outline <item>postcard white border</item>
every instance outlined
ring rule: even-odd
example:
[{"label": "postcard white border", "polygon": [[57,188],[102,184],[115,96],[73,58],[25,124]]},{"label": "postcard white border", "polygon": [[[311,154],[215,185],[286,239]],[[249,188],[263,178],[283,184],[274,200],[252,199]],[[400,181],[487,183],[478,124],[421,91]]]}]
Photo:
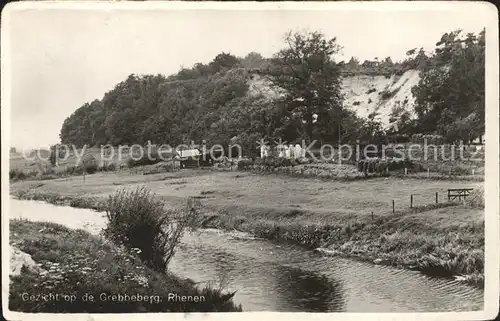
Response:
[{"label": "postcard white border", "polygon": [[[499,303],[499,265],[500,236],[499,225],[499,207],[500,195],[498,186],[499,182],[499,101],[499,73],[498,10],[493,4],[486,2],[434,1],[425,2],[415,1],[320,2],[193,2],[165,1],[141,2],[113,1],[108,2],[72,1],[44,1],[42,2],[17,2],[7,4],[2,12],[1,23],[1,97],[2,185],[2,304],[5,318],[9,320],[137,320],[146,317],[151,320],[167,320],[202,319],[227,320],[231,319],[252,320],[259,318],[278,320],[332,320],[355,320],[359,318],[377,320],[419,320],[423,318],[430,320],[485,320],[495,318],[498,313]],[[55,9],[96,10],[127,10],[131,11],[208,9],[213,10],[341,10],[345,11],[360,10],[409,11],[469,10],[472,19],[482,19],[486,27],[486,118],[485,198],[486,204],[485,213],[485,255],[487,264],[485,266],[485,302],[484,311],[466,312],[415,313],[292,313],[270,312],[216,313],[164,313],[132,314],[33,314],[8,311],[8,289],[5,285],[9,282],[8,270],[9,254],[7,249],[9,242],[8,216],[9,210],[9,162],[11,78],[10,61],[10,29],[9,22],[12,12],[23,10],[53,10]]]}]

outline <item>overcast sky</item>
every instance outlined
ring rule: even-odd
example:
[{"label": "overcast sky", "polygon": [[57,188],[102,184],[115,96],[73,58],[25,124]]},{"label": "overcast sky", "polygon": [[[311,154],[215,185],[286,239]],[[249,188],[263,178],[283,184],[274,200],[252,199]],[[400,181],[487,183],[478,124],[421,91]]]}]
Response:
[{"label": "overcast sky", "polygon": [[196,11],[146,11],[136,12],[124,11],[29,10],[11,13],[11,73],[12,77],[11,132],[11,145],[23,148],[48,145],[57,142],[61,125],[65,118],[86,102],[100,98],[130,74],[171,74],[177,72],[181,65],[189,67],[198,62],[207,63],[223,50],[241,57],[254,50],[267,57],[282,48],[282,35],[289,29],[320,30],[329,37],[337,37],[338,43],[344,47],[341,60],[355,56],[362,60],[391,56],[393,60],[403,59],[408,48],[421,47],[431,51],[443,33],[459,28],[465,31],[478,32],[484,27],[484,21],[471,10],[418,11],[360,11],[356,12],[336,11],[218,11],[214,10]]}]

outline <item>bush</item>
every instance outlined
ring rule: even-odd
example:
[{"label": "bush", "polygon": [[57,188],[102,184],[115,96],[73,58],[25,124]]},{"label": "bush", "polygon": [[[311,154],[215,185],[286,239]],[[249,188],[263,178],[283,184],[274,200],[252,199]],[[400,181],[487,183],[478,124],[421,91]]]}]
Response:
[{"label": "bush", "polygon": [[256,158],[255,161],[249,160],[240,160],[237,165],[239,170],[245,170],[254,168],[254,166],[259,166],[265,170],[274,170],[275,168],[290,167],[298,165],[301,161],[293,158],[277,157],[270,156],[265,158]]},{"label": "bush", "polygon": [[415,134],[411,136],[411,141],[412,143],[423,144],[426,140],[427,144],[432,144],[439,145],[444,144],[444,137],[440,135],[420,134]]},{"label": "bush", "polygon": [[369,158],[358,161],[357,166],[359,172],[370,173],[379,173],[381,174],[386,172],[389,170],[397,170],[407,168],[413,168],[416,166],[408,159],[395,158],[389,159],[372,158]]},{"label": "bush", "polygon": [[105,206],[108,223],[104,231],[104,235],[117,244],[123,245],[129,249],[139,249],[139,256],[146,265],[157,271],[164,272],[185,229],[191,226],[196,215],[195,209],[191,206],[183,213],[183,211],[165,210],[165,204],[161,201],[155,201],[149,190],[139,186],[135,191],[122,190],[110,196]]},{"label": "bush", "polygon": [[111,163],[107,165],[106,170],[109,171],[115,171],[116,169],[116,165],[115,163]]},{"label": "bush", "polygon": [[352,105],[357,106],[361,104],[360,101],[356,101],[352,103],[354,104]]},{"label": "bush", "polygon": [[10,169],[9,172],[9,179],[12,180],[22,180],[26,178],[27,176],[27,175],[24,171],[17,169]]},{"label": "bush", "polygon": [[408,143],[410,141],[410,137],[408,135],[404,134],[394,134],[392,135],[387,135],[387,139],[389,143],[400,144],[404,143]]},{"label": "bush", "polygon": [[[238,169],[241,170],[245,170],[250,168],[254,163],[251,159],[245,160],[247,159],[238,161],[237,166]],[[259,162],[257,161],[260,160],[261,160],[261,158],[258,158],[255,163]]]},{"label": "bush", "polygon": [[385,100],[390,99],[394,94],[394,93],[388,90],[385,90],[379,93],[380,94],[382,99]]},{"label": "bush", "polygon": [[93,173],[97,172],[98,168],[97,164],[87,164],[83,166],[83,171],[89,174],[93,174]]},{"label": "bush", "polygon": [[36,170],[32,170],[26,171],[22,170],[15,168],[17,169],[10,169],[9,172],[9,179],[14,181],[19,180],[23,180],[31,178],[35,178],[41,176],[42,174],[40,171]]},{"label": "bush", "polygon": [[163,162],[156,164],[150,168],[150,173],[151,173],[172,172],[176,170],[176,168],[174,162]]},{"label": "bush", "polygon": [[104,172],[111,171],[115,171],[116,169],[116,164],[114,163],[105,163],[97,169],[100,171],[106,171]]},{"label": "bush", "polygon": [[66,167],[66,173],[69,175],[82,175],[84,172],[84,166],[81,165],[77,166],[70,165]]},{"label": "bush", "polygon": [[375,88],[372,88],[370,89],[366,92],[366,94],[370,94],[377,91],[376,90]]},{"label": "bush", "polygon": [[44,167],[38,172],[37,173],[35,177],[39,179],[52,179],[57,174],[55,170],[51,167],[47,167],[49,166],[45,167]]},{"label": "bush", "polygon": [[80,164],[78,164],[75,169],[71,166],[68,166],[66,170],[69,173],[77,174],[81,174],[85,173],[92,174],[98,171],[98,166],[96,158],[91,154],[86,154],[83,158]]},{"label": "bush", "polygon": [[76,174],[76,171],[77,167],[72,165],[68,165],[65,169],[66,174],[68,175],[72,175]]},{"label": "bush", "polygon": [[293,166],[297,165],[297,161],[296,163],[295,159],[289,158],[279,157],[277,158],[266,158],[266,165],[269,167],[275,168],[278,167],[284,167]]}]

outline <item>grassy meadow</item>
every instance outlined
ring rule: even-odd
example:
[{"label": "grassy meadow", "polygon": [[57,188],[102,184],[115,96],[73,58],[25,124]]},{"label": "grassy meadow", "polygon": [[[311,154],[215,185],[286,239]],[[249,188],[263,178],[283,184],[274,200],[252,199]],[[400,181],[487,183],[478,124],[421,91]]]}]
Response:
[{"label": "grassy meadow", "polygon": [[[345,181],[314,178],[300,178],[279,174],[263,174],[241,171],[220,171],[205,169],[188,169],[145,175],[151,166],[136,168],[126,168],[111,172],[100,172],[84,176],[71,176],[48,180],[20,180],[11,182],[11,193],[19,198],[44,200],[52,203],[81,207],[99,209],[99,204],[113,193],[124,188],[129,189],[145,186],[153,192],[157,198],[168,203],[171,208],[183,207],[187,198],[199,199],[203,207],[204,226],[246,231],[270,239],[298,243],[311,248],[320,248],[327,254],[348,256],[378,263],[419,270],[430,274],[450,277],[455,276],[474,284],[482,284],[484,241],[484,209],[459,202],[448,202],[446,195],[448,188],[475,188],[481,186],[481,182],[438,179],[425,179],[397,177],[383,177],[361,180]],[[413,193],[413,203],[410,209],[410,197]]]},{"label": "grassy meadow", "polygon": [[175,204],[183,204],[185,199],[189,197],[199,198],[206,207],[215,209],[226,208],[236,208],[261,211],[268,209],[285,210],[297,210],[305,212],[321,213],[334,217],[341,215],[368,215],[373,211],[375,215],[387,215],[392,213],[392,200],[395,200],[395,211],[404,211],[410,207],[410,195],[413,194],[413,206],[423,206],[435,203],[435,194],[438,193],[438,203],[447,202],[446,192],[448,188],[472,188],[480,184],[476,182],[461,182],[442,180],[422,180],[418,185],[414,179],[387,177],[347,182],[312,178],[295,178],[284,175],[262,175],[246,172],[222,172],[206,170],[182,170],[173,172],[144,175],[140,171],[136,174],[133,168],[120,171],[86,175],[85,182],[82,176],[76,176],[40,181],[27,180],[12,182],[11,187],[12,194],[22,191],[41,194],[54,194],[71,197],[84,196],[96,198],[103,198],[124,187],[129,188],[145,185],[160,198]]}]

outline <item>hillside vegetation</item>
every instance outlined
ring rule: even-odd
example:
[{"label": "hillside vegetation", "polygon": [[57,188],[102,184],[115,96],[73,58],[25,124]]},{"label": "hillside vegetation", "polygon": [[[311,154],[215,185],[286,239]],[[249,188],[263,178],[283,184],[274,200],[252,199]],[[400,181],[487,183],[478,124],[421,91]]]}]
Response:
[{"label": "hillside vegetation", "polygon": [[281,138],[292,143],[305,139],[310,141],[347,143],[357,140],[372,141],[386,134],[412,135],[418,133],[442,135],[449,142],[474,139],[484,134],[484,30],[479,34],[462,34],[459,30],[444,34],[431,54],[414,48],[407,52],[407,59],[401,62],[392,62],[390,58],[359,63],[355,57],[348,62],[334,60],[340,48],[335,38],[329,39],[319,32],[286,34],[284,48],[270,58],[265,58],[254,52],[240,59],[228,53],[220,53],[208,64],[198,63],[173,75],[132,75],[105,94],[103,98],[84,104],[65,120],[60,133],[61,143],[96,146],[104,144],[144,144],[149,140],[154,143],[175,145],[205,140],[209,144],[238,143],[250,153],[255,153],[255,140]]}]

